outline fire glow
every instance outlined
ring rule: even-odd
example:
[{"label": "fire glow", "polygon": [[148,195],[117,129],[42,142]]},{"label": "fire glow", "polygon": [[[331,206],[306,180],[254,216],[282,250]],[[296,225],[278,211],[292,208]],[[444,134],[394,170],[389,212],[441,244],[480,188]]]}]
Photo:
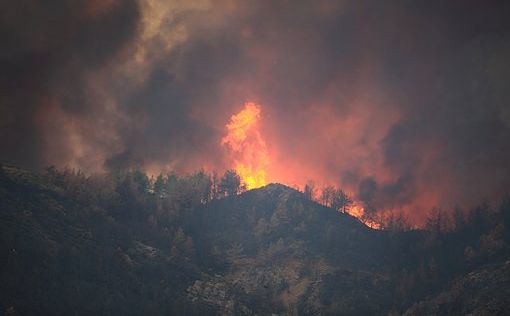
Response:
[{"label": "fire glow", "polygon": [[[227,133],[221,140],[221,145],[227,149],[231,161],[231,165],[239,175],[243,184],[249,189],[259,188],[267,184],[268,180],[268,171],[270,168],[270,155],[265,141],[262,135],[260,123],[262,110],[260,105],[252,102],[246,102],[242,110],[231,116],[230,120],[225,126]],[[346,210],[349,214],[358,218],[372,228],[379,228],[377,224],[365,219],[364,218],[364,208],[357,200]]]},{"label": "fire glow", "polygon": [[[270,182],[275,181],[303,190],[305,185],[310,182],[317,184],[317,192],[328,186],[333,186],[341,188],[346,192],[352,201],[345,211],[349,214],[357,218],[368,226],[375,229],[382,229],[381,223],[394,212],[400,212],[409,215],[406,209],[398,208],[394,209],[390,207],[378,209],[376,214],[367,214],[364,204],[356,193],[356,183],[335,182],[320,166],[316,167],[309,162],[300,160],[287,161],[288,155],[282,155],[278,140],[275,136],[275,131],[271,124],[263,121],[263,109],[261,105],[254,102],[246,102],[240,110],[231,115],[228,121],[224,126],[225,132],[219,143],[225,151],[226,155],[225,165],[230,169],[235,169],[246,189],[250,190],[264,186]],[[345,137],[352,137],[352,130],[359,121],[349,124],[336,124],[335,116],[328,112],[328,116],[332,120],[320,126],[314,125],[315,130],[325,129],[329,131],[332,125],[339,126],[348,126],[333,133],[345,141]],[[358,147],[352,145],[351,156],[361,158],[357,161],[364,161]],[[380,178],[385,178],[384,168],[368,174],[376,175]],[[420,223],[422,218],[407,216],[412,224]],[[314,200],[321,203],[320,199],[315,195]],[[344,161],[348,161],[349,157],[343,156]],[[325,117],[320,117],[318,121],[324,121]],[[376,159],[373,164],[378,165]],[[320,139],[321,134],[316,138]],[[350,122],[348,117],[346,122]]]},{"label": "fire glow", "polygon": [[227,134],[221,139],[221,144],[227,148],[233,162],[234,167],[247,189],[251,189],[260,187],[266,184],[267,171],[270,161],[266,143],[260,132],[260,124],[261,108],[258,104],[251,102],[246,102],[242,110],[231,117],[229,123],[226,124]]}]

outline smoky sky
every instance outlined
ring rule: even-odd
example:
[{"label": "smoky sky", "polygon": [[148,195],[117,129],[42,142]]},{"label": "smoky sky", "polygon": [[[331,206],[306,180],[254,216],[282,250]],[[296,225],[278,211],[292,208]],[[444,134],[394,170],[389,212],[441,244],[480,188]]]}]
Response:
[{"label": "smoky sky", "polygon": [[300,185],[310,179],[320,184],[336,184],[346,188],[354,196],[379,208],[400,208],[420,212],[434,206],[471,205],[485,199],[497,198],[510,190],[510,6],[504,1],[228,1],[99,0],[95,1],[14,1],[4,4],[0,19],[0,35],[3,44],[0,53],[0,161],[35,169],[50,165],[78,167],[92,172],[137,166],[153,171],[188,171],[202,167],[220,170],[231,167],[219,143],[230,116],[240,110],[244,102],[258,102],[262,108],[262,131],[272,155],[271,180]]}]

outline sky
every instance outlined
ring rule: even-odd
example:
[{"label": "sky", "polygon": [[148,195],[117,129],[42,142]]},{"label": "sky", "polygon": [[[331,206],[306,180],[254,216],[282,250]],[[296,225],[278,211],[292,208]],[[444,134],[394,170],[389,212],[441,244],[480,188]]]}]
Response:
[{"label": "sky", "polygon": [[344,188],[349,194],[380,209],[404,210],[411,218],[420,219],[432,208],[470,207],[484,200],[494,201],[510,191],[510,21],[509,1],[485,0],[417,1],[342,0],[338,1],[136,0],[18,1],[5,2],[0,13],[0,70],[0,161],[36,170],[51,165],[97,172],[136,167],[151,173],[203,169],[220,172],[239,165],[224,140],[233,117],[251,103],[259,108],[256,125],[257,141],[264,151],[264,172],[267,182],[278,182],[302,187],[310,179],[320,186],[331,184]]}]

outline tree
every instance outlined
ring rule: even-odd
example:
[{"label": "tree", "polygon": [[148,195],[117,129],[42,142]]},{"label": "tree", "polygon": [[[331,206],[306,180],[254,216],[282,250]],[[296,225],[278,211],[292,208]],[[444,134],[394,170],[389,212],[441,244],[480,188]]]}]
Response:
[{"label": "tree", "polygon": [[303,192],[304,196],[309,200],[313,200],[315,193],[316,190],[315,185],[312,181],[309,181],[304,187]]},{"label": "tree", "polygon": [[220,181],[219,188],[220,193],[224,195],[230,196],[238,194],[241,190],[241,188],[242,190],[240,177],[235,170],[231,169],[226,171]]},{"label": "tree", "polygon": [[332,186],[327,186],[322,189],[320,200],[323,205],[330,207],[332,206],[332,201],[335,190],[336,189]]},{"label": "tree", "polygon": [[210,176],[202,170],[197,171],[197,172],[180,177],[175,176],[174,178],[169,176],[167,181],[169,186],[169,204],[174,206],[173,208],[181,210],[189,210],[200,204],[206,203],[210,200],[211,194],[212,184]]},{"label": "tree", "polygon": [[191,187],[196,200],[200,203],[204,203],[208,202],[211,198],[212,186],[212,181],[210,176],[203,170],[200,170],[189,176],[189,180],[191,183]]},{"label": "tree", "polygon": [[150,180],[144,173],[138,170],[134,170],[132,171],[126,171],[114,173],[115,181],[115,190],[119,197],[119,203],[117,206],[123,217],[131,219],[139,218],[139,216],[142,216],[142,211],[147,210],[145,206],[147,196],[150,191]]},{"label": "tree", "polygon": [[397,213],[393,212],[391,212],[383,221],[381,224],[381,228],[391,231],[396,232],[401,232],[405,231],[410,230],[410,226],[411,227],[406,218],[402,212]]},{"label": "tree", "polygon": [[337,189],[333,191],[331,206],[333,209],[338,210],[344,213],[346,212],[348,207],[352,204],[352,199],[341,189]]},{"label": "tree", "polygon": [[426,219],[425,228],[429,231],[430,231],[436,234],[440,234],[444,232],[448,229],[449,225],[447,215],[444,211],[438,208],[434,208],[428,215]]},{"label": "tree", "polygon": [[352,200],[342,189],[338,189],[332,186],[327,186],[322,190],[321,199],[321,203],[332,208],[337,211],[346,212],[348,207],[352,204]]},{"label": "tree", "polygon": [[211,199],[218,199],[220,196],[220,190],[219,188],[220,184],[220,180],[218,174],[214,171],[211,177]]},{"label": "tree", "polygon": [[166,189],[165,191],[166,182],[162,174],[160,174],[156,179],[154,182],[154,193],[156,197],[161,198],[165,198],[166,196]]}]

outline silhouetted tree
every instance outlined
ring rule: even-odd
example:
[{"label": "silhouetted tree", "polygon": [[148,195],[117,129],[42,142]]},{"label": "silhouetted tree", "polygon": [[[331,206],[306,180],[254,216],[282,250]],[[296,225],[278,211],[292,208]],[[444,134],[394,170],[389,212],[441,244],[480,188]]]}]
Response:
[{"label": "silhouetted tree", "polygon": [[200,171],[194,173],[188,177],[188,181],[190,181],[192,193],[197,201],[197,202],[201,203],[205,203],[209,201],[211,197],[212,185],[212,181],[210,176],[203,170],[198,170]]},{"label": "silhouetted tree", "polygon": [[211,177],[211,198],[214,199],[218,199],[220,196],[220,179],[217,173],[215,172],[214,171]]},{"label": "silhouetted tree", "polygon": [[327,186],[323,188],[321,193],[320,200],[323,205],[330,207],[332,206],[332,202],[335,191],[335,188],[332,186]]},{"label": "silhouetted tree", "polygon": [[384,223],[382,223],[381,228],[387,230],[395,232],[400,232],[409,230],[411,226],[402,212],[396,214],[392,212],[384,219]]},{"label": "silhouetted tree", "polygon": [[425,228],[430,231],[437,234],[441,233],[446,231],[449,226],[448,219],[446,214],[443,210],[436,208],[431,211],[427,217],[426,220]]},{"label": "silhouetted tree", "polygon": [[171,187],[169,205],[174,209],[178,209],[182,212],[183,211],[189,210],[197,205],[205,203],[209,201],[211,194],[211,180],[209,175],[202,170],[182,177],[177,177],[167,180],[172,182]]},{"label": "silhouetted tree", "polygon": [[375,199],[378,188],[377,183],[373,178],[367,177],[360,182],[358,188],[358,199],[362,202],[364,211],[363,216],[363,220],[376,223],[381,224],[381,219],[379,215],[375,206]]},{"label": "silhouetted tree", "polygon": [[221,178],[219,186],[219,191],[224,195],[231,196],[240,193],[242,187],[241,186],[241,182],[240,177],[235,170],[231,169],[232,170],[227,170],[222,178]]},{"label": "silhouetted tree", "polygon": [[304,186],[303,193],[306,199],[313,200],[315,193],[316,190],[315,185],[312,181],[310,181]]},{"label": "silhouetted tree", "polygon": [[348,207],[352,204],[352,199],[341,189],[337,189],[333,191],[333,194],[331,203],[331,207],[336,210],[338,210],[344,213],[346,212]]},{"label": "silhouetted tree", "polygon": [[327,186],[323,188],[320,199],[322,204],[330,207],[337,211],[346,212],[347,208],[352,204],[352,200],[342,189],[338,189],[332,186]]}]

